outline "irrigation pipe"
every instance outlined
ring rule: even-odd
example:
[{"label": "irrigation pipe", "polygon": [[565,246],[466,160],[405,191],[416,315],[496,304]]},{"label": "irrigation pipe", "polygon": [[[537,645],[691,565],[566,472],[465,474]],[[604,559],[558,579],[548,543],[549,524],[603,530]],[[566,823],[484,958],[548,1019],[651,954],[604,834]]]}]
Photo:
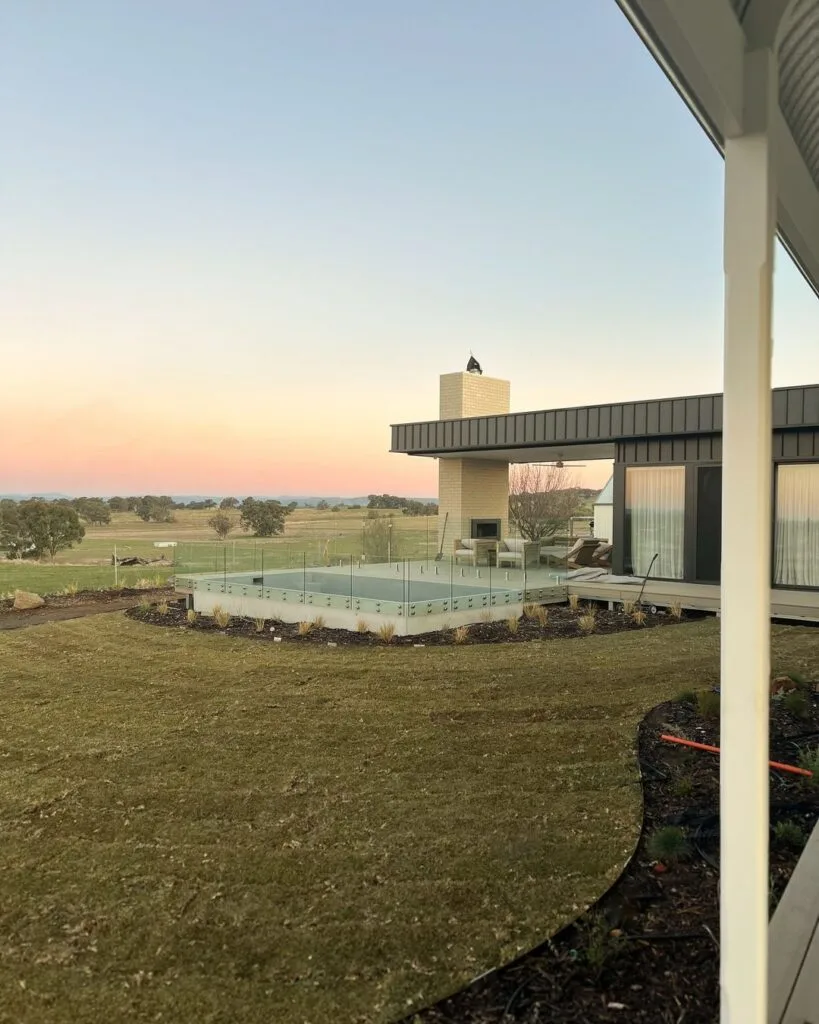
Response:
[{"label": "irrigation pipe", "polygon": [[[688,740],[666,734],[661,734],[660,739],[667,742],[681,745],[719,755],[721,751],[719,747]],[[802,776],[812,777],[814,773],[809,770],[794,766],[774,761],[769,761],[769,767],[775,769],[788,772]]]}]

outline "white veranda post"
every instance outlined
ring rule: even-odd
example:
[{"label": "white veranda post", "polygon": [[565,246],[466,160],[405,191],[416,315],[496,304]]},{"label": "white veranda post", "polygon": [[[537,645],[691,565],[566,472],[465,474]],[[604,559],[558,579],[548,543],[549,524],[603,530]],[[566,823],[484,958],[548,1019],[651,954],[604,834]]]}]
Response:
[{"label": "white veranda post", "polygon": [[766,49],[745,54],[742,135],[726,140],[724,251],[725,286],[721,612],[721,971],[721,1024],[766,1024],[767,1014],[768,844],[768,711],[770,666],[771,480],[771,322],[776,196],[769,131],[776,102],[776,65],[773,53]]}]

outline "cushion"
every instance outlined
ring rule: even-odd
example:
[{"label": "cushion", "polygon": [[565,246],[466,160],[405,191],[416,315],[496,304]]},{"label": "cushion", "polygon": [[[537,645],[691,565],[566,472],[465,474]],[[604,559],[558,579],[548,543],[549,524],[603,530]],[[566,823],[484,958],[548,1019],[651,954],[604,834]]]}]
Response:
[{"label": "cushion", "polygon": [[505,550],[509,552],[522,553],[524,549],[525,540],[518,538],[508,539],[503,542]]}]

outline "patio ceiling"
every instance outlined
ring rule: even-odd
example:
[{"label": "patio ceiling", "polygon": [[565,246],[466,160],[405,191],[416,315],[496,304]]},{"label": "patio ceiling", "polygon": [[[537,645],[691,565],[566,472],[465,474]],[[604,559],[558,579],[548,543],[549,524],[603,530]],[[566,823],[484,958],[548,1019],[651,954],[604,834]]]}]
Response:
[{"label": "patio ceiling", "polygon": [[641,38],[721,153],[726,139],[738,136],[745,130],[742,94],[743,57],[746,51],[770,47],[778,57],[779,111],[773,128],[775,169],[778,192],[777,218],[779,237],[813,289],[819,294],[819,0],[616,0]]}]

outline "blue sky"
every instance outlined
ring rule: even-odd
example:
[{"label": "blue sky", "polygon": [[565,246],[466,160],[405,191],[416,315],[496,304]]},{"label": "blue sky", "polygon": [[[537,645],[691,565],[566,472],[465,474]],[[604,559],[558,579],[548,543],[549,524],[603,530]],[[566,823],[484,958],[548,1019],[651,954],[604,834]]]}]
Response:
[{"label": "blue sky", "polygon": [[[239,4],[168,0],[8,1],[0,45],[3,137],[0,327],[8,365],[38,367],[17,376],[0,427],[34,421],[13,462],[0,470],[0,490],[36,488],[366,492],[371,489],[434,493],[434,465],[387,454],[389,422],[436,416],[438,374],[463,367],[472,348],[488,372],[511,380],[514,409],[719,390],[721,386],[722,287],[722,162],[611,0],[411,0],[244,0]],[[777,256],[774,377],[777,384],[819,381],[815,350],[819,305],[781,250]]]}]

